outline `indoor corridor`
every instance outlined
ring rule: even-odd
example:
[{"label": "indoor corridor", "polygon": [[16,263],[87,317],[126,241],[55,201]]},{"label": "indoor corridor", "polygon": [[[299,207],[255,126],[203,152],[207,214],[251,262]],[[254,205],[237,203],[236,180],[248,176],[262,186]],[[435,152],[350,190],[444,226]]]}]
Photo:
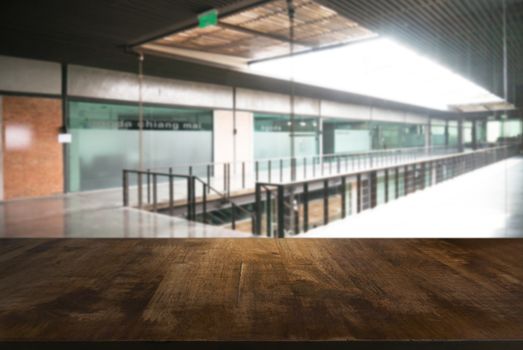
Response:
[{"label": "indoor corridor", "polygon": [[523,237],[523,157],[519,156],[507,159],[438,184],[434,186],[361,213],[311,230],[296,237],[349,238],[382,238],[403,237],[432,238],[439,237],[452,238]]}]

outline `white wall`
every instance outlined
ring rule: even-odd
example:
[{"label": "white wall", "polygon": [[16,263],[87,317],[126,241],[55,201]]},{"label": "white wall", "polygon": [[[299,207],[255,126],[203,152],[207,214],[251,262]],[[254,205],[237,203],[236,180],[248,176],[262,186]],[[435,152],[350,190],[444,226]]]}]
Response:
[{"label": "white wall", "polygon": [[227,162],[232,162],[236,159],[236,162],[249,162],[253,160],[253,150],[254,128],[253,114],[249,112],[236,112],[236,127],[237,131],[236,138],[234,142],[234,115],[233,111],[217,110],[214,113],[213,129],[214,128],[213,142],[214,146],[214,162],[220,163]]},{"label": "white wall", "polygon": [[234,157],[233,125],[233,115],[230,111],[216,110],[213,117],[213,159],[214,163],[232,162]]},{"label": "white wall", "polygon": [[[242,110],[272,113],[290,114],[291,110],[290,96],[281,94],[258,91],[248,89],[238,88],[237,91],[237,108]],[[302,97],[295,97],[295,114],[304,115],[309,115],[320,116],[320,100]]]},{"label": "white wall", "polygon": [[426,124],[429,120],[427,115],[412,113],[367,106],[362,105],[348,104],[322,100],[321,103],[321,117],[327,117],[345,119],[368,121],[395,122],[415,124]]},{"label": "white wall", "polygon": [[252,113],[248,112],[236,112],[236,126],[237,130],[236,141],[236,158],[237,162],[244,161],[248,162],[254,160],[254,147],[253,142],[254,136],[254,118]]},{"label": "white wall", "polygon": [[[143,87],[143,102],[188,106],[214,108],[232,108],[232,88],[218,85],[197,83],[178,80],[145,76]],[[137,102],[139,97],[138,76],[134,74],[73,65],[68,68],[68,93],[73,96],[104,99],[108,99]]]},{"label": "white wall", "polygon": [[370,120],[371,116],[371,108],[367,106],[348,104],[322,100],[321,105],[321,116],[326,117],[341,118],[359,120]]},{"label": "white wall", "polygon": [[[145,76],[143,94],[144,102],[216,109],[233,109],[233,92],[231,87],[172,79]],[[71,65],[68,68],[68,91],[71,96],[138,102],[138,79],[137,74],[87,67]],[[0,90],[25,93],[61,94],[61,69],[59,63],[26,59],[4,56],[0,56]],[[295,113],[301,115],[319,116],[363,120],[385,121],[424,124],[429,121],[426,115],[375,108],[369,106],[344,103],[301,97],[295,97]],[[237,110],[285,114],[290,113],[290,97],[286,95],[241,88],[237,88]]]},{"label": "white wall", "polygon": [[27,59],[4,56],[0,56],[0,91],[5,91],[26,93],[53,94],[57,95],[61,94],[61,67],[59,63],[50,62]]}]

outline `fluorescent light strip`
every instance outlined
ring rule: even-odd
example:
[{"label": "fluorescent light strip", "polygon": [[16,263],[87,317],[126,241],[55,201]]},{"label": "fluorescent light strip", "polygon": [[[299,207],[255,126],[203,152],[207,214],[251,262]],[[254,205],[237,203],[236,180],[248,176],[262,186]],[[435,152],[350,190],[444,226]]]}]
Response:
[{"label": "fluorescent light strip", "polygon": [[371,96],[442,110],[449,110],[453,106],[477,104],[502,103],[504,100],[465,78],[388,38],[378,39],[323,51],[252,64],[249,68],[251,72],[289,80],[293,76],[296,81],[313,85]]}]

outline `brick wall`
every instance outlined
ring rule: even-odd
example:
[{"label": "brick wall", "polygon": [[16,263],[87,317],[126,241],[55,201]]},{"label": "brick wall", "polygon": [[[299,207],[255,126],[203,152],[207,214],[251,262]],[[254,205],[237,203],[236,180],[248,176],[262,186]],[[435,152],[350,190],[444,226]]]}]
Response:
[{"label": "brick wall", "polygon": [[63,161],[62,146],[57,140],[60,127],[62,123],[61,99],[4,96],[2,106],[2,128],[4,184],[4,195],[5,199],[42,196],[46,196],[63,192]]}]

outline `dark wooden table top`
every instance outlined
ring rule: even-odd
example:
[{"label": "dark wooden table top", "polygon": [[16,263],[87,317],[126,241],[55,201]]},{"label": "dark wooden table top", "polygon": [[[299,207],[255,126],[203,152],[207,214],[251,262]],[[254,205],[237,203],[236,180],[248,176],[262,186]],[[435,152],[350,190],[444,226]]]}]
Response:
[{"label": "dark wooden table top", "polygon": [[72,239],[50,240],[14,239],[0,241],[0,340],[4,341],[223,340],[402,340],[523,339],[523,240],[439,240],[283,239]]}]

